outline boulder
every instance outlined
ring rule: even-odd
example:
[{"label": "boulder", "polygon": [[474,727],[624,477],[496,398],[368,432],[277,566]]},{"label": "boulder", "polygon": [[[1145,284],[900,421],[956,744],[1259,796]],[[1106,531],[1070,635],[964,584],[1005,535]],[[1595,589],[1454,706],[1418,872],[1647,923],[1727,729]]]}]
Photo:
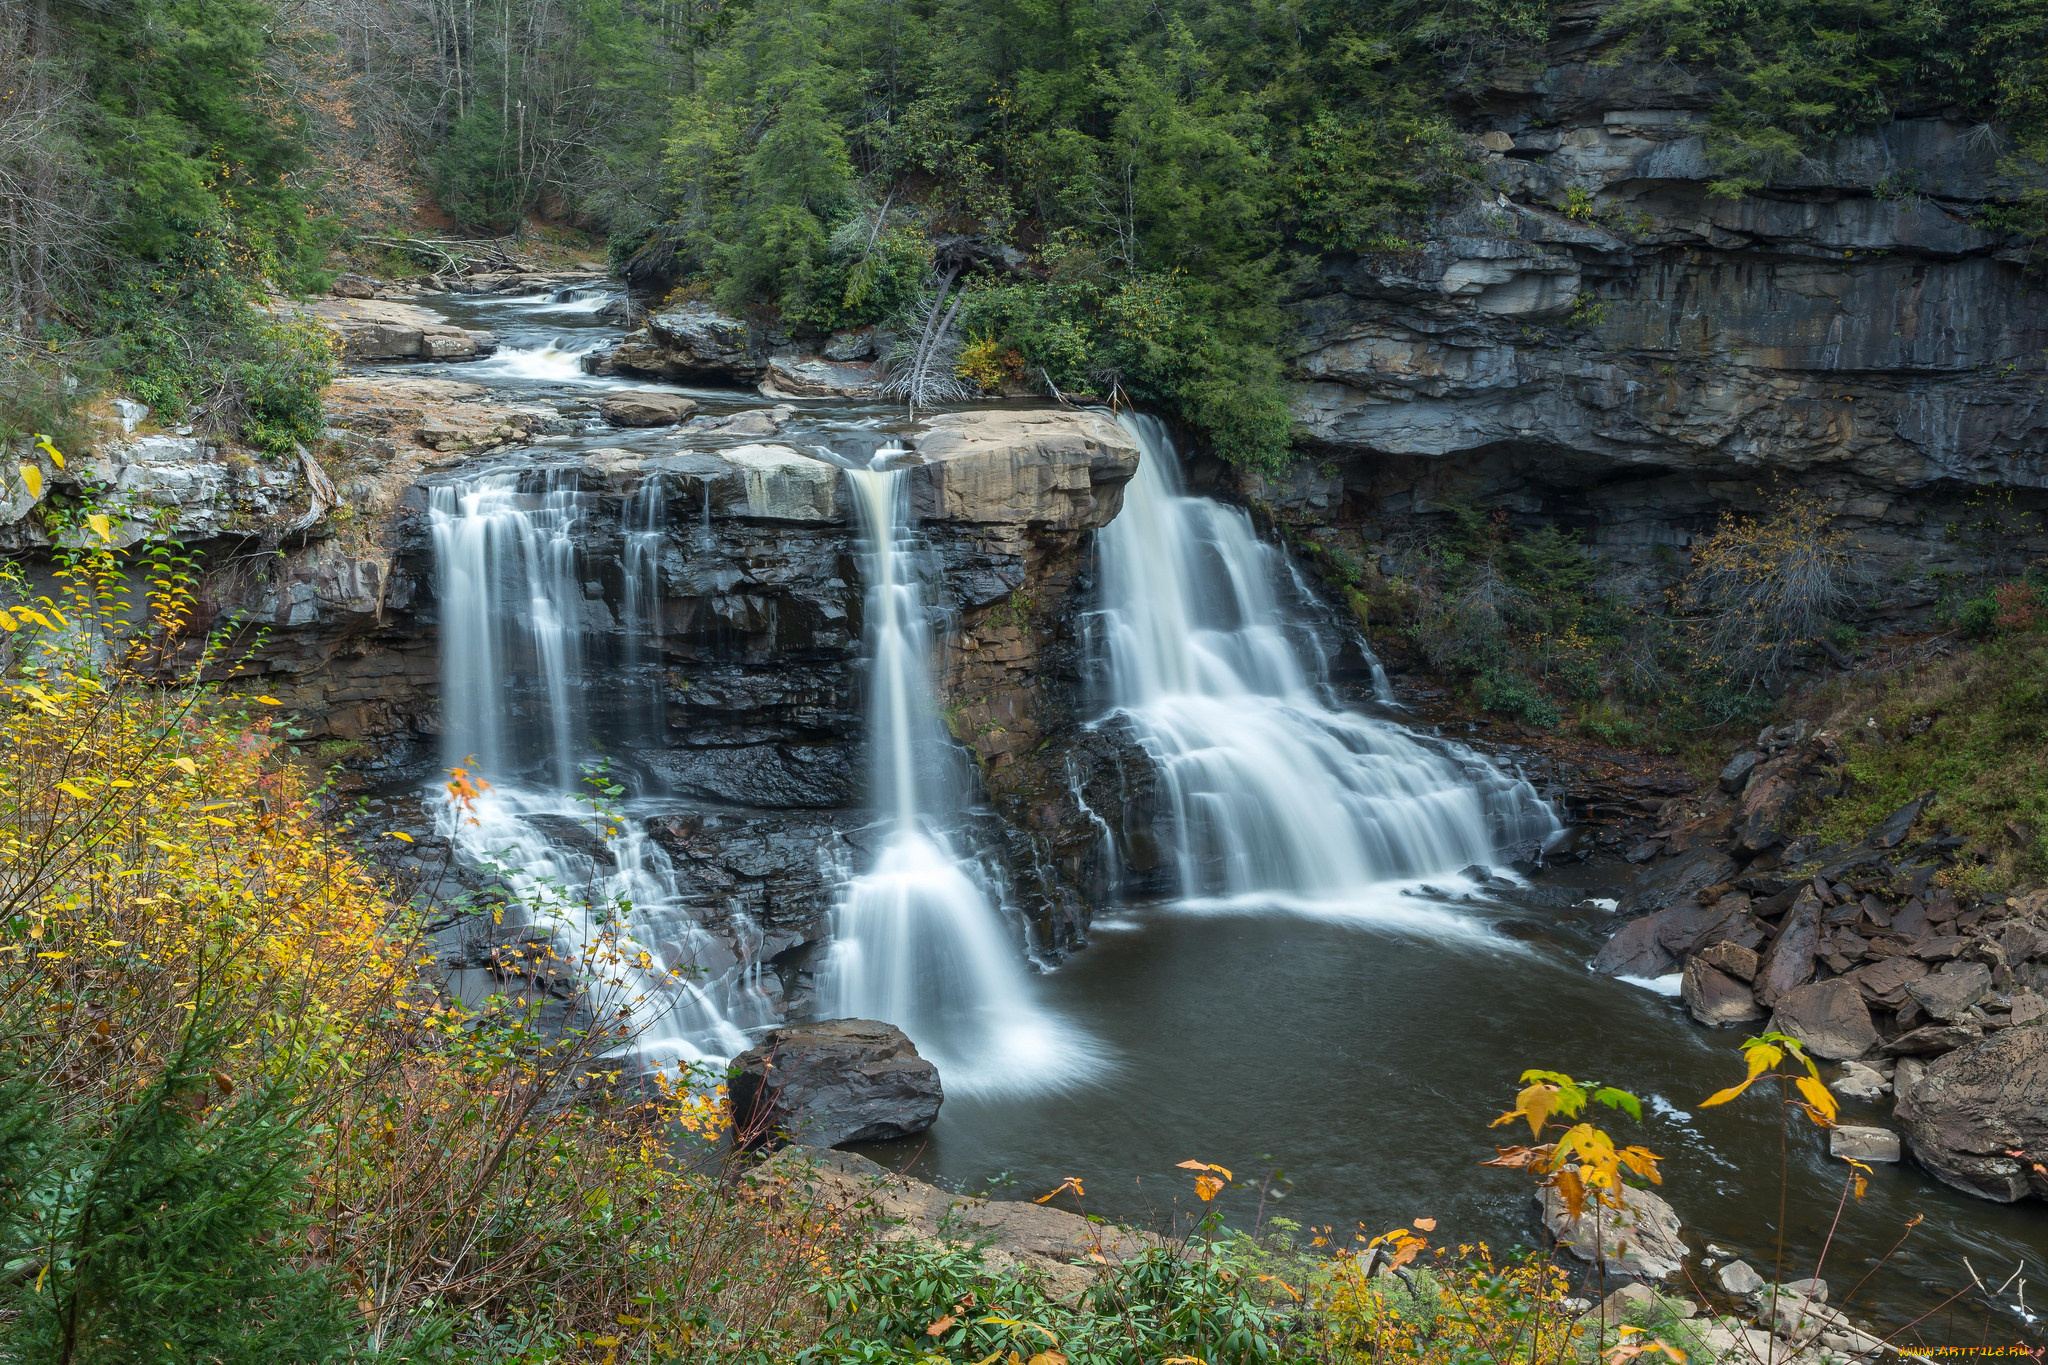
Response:
[{"label": "boulder", "polygon": [[1762,755],[1754,751],[1745,751],[1734,756],[1718,775],[1718,783],[1722,790],[1731,795],[1739,795],[1748,782],[1753,771],[1763,759]]},{"label": "boulder", "polygon": [[905,1236],[970,1246],[989,1270],[1018,1267],[1042,1278],[1054,1295],[1071,1302],[1095,1284],[1110,1262],[1144,1255],[1163,1246],[1158,1237],[1047,1204],[983,1199],[950,1192],[886,1169],[857,1154],[805,1146],[784,1148],[746,1178],[757,1186],[781,1192],[790,1206],[814,1209],[848,1227],[872,1226],[883,1239]]},{"label": "boulder", "polygon": [[1907,985],[1904,990],[1930,1017],[1949,1022],[1955,1022],[1967,1016],[1970,1008],[1990,994],[1992,984],[1990,968],[1975,962],[1951,962],[1940,969]]},{"label": "boulder", "polygon": [[599,412],[611,426],[635,428],[673,426],[680,422],[699,406],[695,400],[670,390],[641,388],[620,390],[606,394],[598,403]]},{"label": "boulder", "polygon": [[1702,962],[1726,974],[1744,982],[1753,982],[1758,967],[1759,955],[1754,949],[1731,941],[1723,941],[1704,948],[1697,955]]},{"label": "boulder", "polygon": [[1760,1020],[1766,1012],[1757,1003],[1749,986],[1707,964],[1703,957],[1694,957],[1685,962],[1681,992],[1685,1005],[1697,1021],[1709,1027],[1731,1027]]},{"label": "boulder", "polygon": [[886,377],[881,365],[872,363],[841,363],[819,357],[779,356],[771,359],[758,387],[762,395],[773,398],[872,398],[881,396],[881,384]]},{"label": "boulder", "polygon": [[924,432],[910,438],[923,462],[916,472],[912,505],[926,519],[979,524],[1018,524],[1058,530],[1094,530],[1106,525],[1122,507],[1123,488],[1136,471],[1140,452],[1134,439],[1115,422],[1096,413],[1051,409],[1024,411],[979,411],[942,414],[928,422]]},{"label": "boulder", "polygon": [[2048,1028],[2012,1028],[1933,1060],[1910,1090],[1901,1084],[1896,1115],[1913,1156],[1943,1183],[1987,1199],[2010,1203],[2025,1197],[2048,1198],[2048,1175],[2040,1156],[2048,1151]]},{"label": "boulder", "polygon": [[1901,1157],[1901,1144],[1897,1134],[1888,1129],[1873,1126],[1843,1125],[1829,1130],[1830,1155],[1837,1158],[1868,1163],[1896,1163]]},{"label": "boulder", "polygon": [[1875,1049],[1880,1041],[1868,1009],[1855,984],[1842,977],[1796,987],[1779,1000],[1770,1028],[1799,1039],[1815,1057],[1846,1062],[1863,1056]]},{"label": "boulder", "polygon": [[1675,971],[1685,957],[1709,942],[1747,909],[1747,898],[1740,896],[1724,896],[1708,907],[1690,899],[1662,911],[1632,920],[1614,934],[1595,957],[1594,970],[1613,975],[1653,978]]},{"label": "boulder", "polygon": [[1918,1056],[1923,1057],[1945,1053],[1981,1040],[1983,1031],[1973,1024],[1936,1024],[1914,1029],[1887,1042],[1883,1050],[1888,1055],[1898,1057]]},{"label": "boulder", "polygon": [[464,360],[480,358],[494,353],[498,345],[490,333],[459,328],[439,314],[412,304],[364,298],[328,298],[281,305],[286,311],[324,327],[339,339],[344,356],[353,361]]},{"label": "boulder", "polygon": [[1553,1188],[1545,1187],[1536,1194],[1545,1226],[1561,1246],[1583,1261],[1646,1279],[1661,1280],[1679,1272],[1688,1253],[1681,1236],[1681,1221],[1667,1202],[1650,1191],[1624,1186],[1620,1192],[1623,1209],[1590,1204],[1574,1220]]},{"label": "boulder", "polygon": [[1742,1297],[1753,1294],[1764,1287],[1766,1282],[1759,1273],[1745,1262],[1738,1259],[1720,1267],[1715,1273],[1715,1281],[1723,1291],[1733,1296]]},{"label": "boulder", "polygon": [[1908,1002],[1907,987],[1927,975],[1931,968],[1911,956],[1902,955],[1879,960],[1856,969],[1847,979],[1854,981],[1866,1000],[1873,1004],[1896,1010]]},{"label": "boulder", "polygon": [[1758,764],[1748,777],[1736,816],[1732,847],[1739,856],[1752,856],[1781,846],[1800,802],[1803,778],[1807,775],[1807,754],[1796,750]]},{"label": "boulder", "polygon": [[1821,906],[1811,887],[1802,888],[1785,918],[1779,933],[1760,958],[1755,985],[1758,1001],[1774,1009],[1794,990],[1808,982],[1814,974],[1819,942]]},{"label": "boulder", "polygon": [[1891,1089],[1890,1082],[1875,1068],[1858,1061],[1847,1061],[1842,1064],[1836,1077],[1828,1083],[1829,1089],[1847,1099],[1876,1101]]},{"label": "boulder", "polygon": [[687,431],[731,437],[772,435],[795,413],[795,409],[787,404],[765,409],[754,409],[721,417],[694,417],[684,424]]},{"label": "boulder", "polygon": [[1649,871],[1637,877],[1619,900],[1617,912],[1628,917],[1666,908],[1708,887],[1731,880],[1740,870],[1735,860],[1702,842],[1682,854],[1652,865]]},{"label": "boulder", "polygon": [[843,363],[869,360],[875,357],[877,346],[877,334],[873,328],[865,327],[833,334],[823,348],[822,354],[826,360]]},{"label": "boulder", "polygon": [[893,1025],[870,1020],[838,1019],[770,1030],[757,1046],[735,1058],[729,1088],[735,1131],[749,1144],[789,1139],[820,1148],[903,1137],[929,1129],[939,1112],[944,1095],[936,1067],[921,1057],[907,1036]]}]

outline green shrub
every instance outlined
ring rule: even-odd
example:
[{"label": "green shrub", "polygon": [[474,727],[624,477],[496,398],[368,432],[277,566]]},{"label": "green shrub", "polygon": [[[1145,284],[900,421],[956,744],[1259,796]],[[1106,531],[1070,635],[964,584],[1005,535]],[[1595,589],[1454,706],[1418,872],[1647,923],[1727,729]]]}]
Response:
[{"label": "green shrub", "polygon": [[1474,682],[1474,697],[1484,709],[1545,729],[1554,728],[1561,719],[1558,708],[1524,676],[1504,669],[1492,669],[1480,675]]}]

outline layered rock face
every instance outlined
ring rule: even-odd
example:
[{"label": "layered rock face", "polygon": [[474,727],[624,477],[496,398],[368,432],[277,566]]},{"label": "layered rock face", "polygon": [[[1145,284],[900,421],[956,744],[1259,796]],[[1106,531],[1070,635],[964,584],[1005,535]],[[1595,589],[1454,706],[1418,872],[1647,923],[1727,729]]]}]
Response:
[{"label": "layered rock face", "polygon": [[1494,200],[1446,217],[1413,257],[1329,261],[1297,304],[1295,417],[1315,456],[1285,483],[1250,482],[1249,493],[1299,520],[1382,524],[1450,498],[1502,504],[1518,514],[1580,526],[1604,555],[1653,567],[1728,508],[1755,509],[1782,486],[1822,495],[1883,566],[1875,613],[1911,612],[1932,602],[1941,568],[1974,569],[1972,537],[1958,534],[1973,489],[2017,488],[2016,508],[2041,507],[2048,478],[2048,394],[2042,386],[2048,295],[2007,240],[1974,224],[1976,211],[2021,189],[2000,179],[1995,131],[1939,118],[1909,118],[1850,137],[1751,198],[1717,200],[1701,126],[1712,95],[1675,74],[1617,55],[1595,29],[1605,7],[1594,3],[1564,17],[1540,59],[1492,72],[1469,97],[1465,121],[1486,148]]},{"label": "layered rock face", "polygon": [[[774,961],[793,1000],[804,990],[841,864],[867,858],[866,756],[859,704],[863,585],[852,505],[841,467],[773,437],[788,408],[703,420],[703,434],[728,444],[663,453],[610,447],[552,453],[519,424],[532,414],[479,401],[464,385],[392,377],[342,395],[334,410],[384,469],[379,477],[338,462],[334,470],[359,523],[268,560],[250,577],[218,576],[211,591],[217,615],[234,603],[263,609],[274,628],[252,666],[268,691],[311,717],[316,738],[370,741],[366,756],[425,776],[441,759],[440,651],[452,604],[441,600],[433,528],[437,490],[468,489],[486,469],[513,470],[519,498],[573,497],[583,683],[577,705],[592,742],[693,809],[651,819],[649,833],[675,863],[694,915],[750,960]],[[1000,865],[1042,951],[1055,955],[1080,935],[1095,823],[1066,793],[1065,756],[1084,714],[1078,611],[1091,533],[1115,515],[1138,450],[1117,424],[1095,415],[1053,410],[942,415],[910,433],[909,500],[929,557],[928,594],[952,625],[935,665],[945,719],[982,769],[995,811],[969,817],[984,853]],[[535,727],[544,703],[524,681],[501,699],[508,725]],[[474,433],[471,451],[438,451],[419,443],[428,427]]]}]

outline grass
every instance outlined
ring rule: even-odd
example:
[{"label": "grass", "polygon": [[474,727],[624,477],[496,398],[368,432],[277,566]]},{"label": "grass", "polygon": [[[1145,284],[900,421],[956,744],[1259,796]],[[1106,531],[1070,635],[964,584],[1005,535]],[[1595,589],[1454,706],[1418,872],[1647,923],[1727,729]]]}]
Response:
[{"label": "grass", "polygon": [[1992,891],[2048,873],[2039,836],[2048,823],[2048,635],[2038,630],[1997,639],[1949,659],[1915,663],[1867,679],[1851,678],[1826,702],[1825,723],[1843,733],[1851,782],[1846,794],[1817,811],[1809,830],[1825,843],[1856,839],[1915,796],[1930,790],[1938,793],[1929,813],[1983,856],[1982,865],[1960,869],[1975,890]]}]

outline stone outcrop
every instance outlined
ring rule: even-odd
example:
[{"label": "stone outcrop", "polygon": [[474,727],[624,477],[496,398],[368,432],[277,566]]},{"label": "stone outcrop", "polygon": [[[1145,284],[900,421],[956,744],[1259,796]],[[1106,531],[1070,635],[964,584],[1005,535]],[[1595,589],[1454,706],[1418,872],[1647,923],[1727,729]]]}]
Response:
[{"label": "stone outcrop", "polygon": [[766,372],[774,339],[756,325],[720,313],[706,305],[696,304],[649,315],[643,327],[611,347],[584,357],[584,367],[596,374],[633,374],[679,381],[735,383],[756,381]]},{"label": "stone outcrop", "polygon": [[905,1137],[928,1129],[938,1116],[944,1097],[939,1073],[897,1026],[870,1020],[838,1019],[772,1029],[755,1047],[735,1058],[728,1088],[736,1132],[745,1143],[792,1142],[819,1148]]},{"label": "stone outcrop", "polygon": [[338,338],[344,357],[353,361],[472,360],[495,353],[498,344],[490,333],[457,327],[441,315],[417,304],[369,298],[333,298],[280,304],[280,310],[326,328]]}]

